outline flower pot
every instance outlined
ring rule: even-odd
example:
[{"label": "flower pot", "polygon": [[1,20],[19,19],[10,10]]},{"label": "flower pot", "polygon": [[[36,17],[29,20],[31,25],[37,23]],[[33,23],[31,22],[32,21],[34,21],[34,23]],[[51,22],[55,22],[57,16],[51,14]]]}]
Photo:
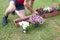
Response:
[{"label": "flower pot", "polygon": [[43,18],[47,18],[58,15],[60,14],[60,11],[56,11],[58,12],[54,12],[45,14],[42,15]]}]

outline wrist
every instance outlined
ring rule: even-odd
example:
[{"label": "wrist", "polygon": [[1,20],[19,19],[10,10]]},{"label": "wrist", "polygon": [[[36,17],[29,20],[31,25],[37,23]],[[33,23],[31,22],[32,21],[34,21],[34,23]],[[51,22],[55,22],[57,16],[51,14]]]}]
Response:
[{"label": "wrist", "polygon": [[34,10],[32,10],[31,13],[34,14]]},{"label": "wrist", "polygon": [[31,0],[33,1],[35,0]]}]

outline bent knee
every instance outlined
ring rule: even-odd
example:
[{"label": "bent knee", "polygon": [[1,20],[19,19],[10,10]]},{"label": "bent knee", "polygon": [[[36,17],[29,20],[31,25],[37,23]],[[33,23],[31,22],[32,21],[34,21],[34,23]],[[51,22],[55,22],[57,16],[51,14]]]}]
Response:
[{"label": "bent knee", "polygon": [[15,2],[14,1],[10,1],[10,5],[15,5]]},{"label": "bent knee", "polygon": [[11,12],[15,11],[15,6],[13,5],[14,6],[10,5],[9,6],[7,9],[7,11]]},{"label": "bent knee", "polygon": [[14,1],[10,1],[9,7],[11,10],[15,10],[15,2]]}]

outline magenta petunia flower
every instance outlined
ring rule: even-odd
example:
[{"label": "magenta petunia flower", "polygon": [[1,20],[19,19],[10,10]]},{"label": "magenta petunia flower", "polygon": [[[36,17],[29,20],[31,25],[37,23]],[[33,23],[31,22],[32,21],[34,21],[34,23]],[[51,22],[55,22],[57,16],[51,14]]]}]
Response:
[{"label": "magenta petunia flower", "polygon": [[34,15],[34,17],[30,17],[30,19],[29,20],[34,23],[39,22],[39,24],[43,24],[44,23],[44,19],[40,16],[38,15]]},{"label": "magenta petunia flower", "polygon": [[51,6],[52,9],[56,9],[58,6]]}]

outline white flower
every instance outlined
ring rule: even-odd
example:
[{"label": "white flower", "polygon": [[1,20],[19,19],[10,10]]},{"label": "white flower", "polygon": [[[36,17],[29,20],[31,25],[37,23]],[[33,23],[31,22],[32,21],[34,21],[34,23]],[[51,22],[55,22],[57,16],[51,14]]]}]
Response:
[{"label": "white flower", "polygon": [[25,21],[21,21],[23,22],[19,22],[19,25],[23,27],[23,29],[25,29],[29,26],[29,22]]},{"label": "white flower", "polygon": [[49,12],[53,9],[51,7],[47,7],[42,10],[48,10]]}]

